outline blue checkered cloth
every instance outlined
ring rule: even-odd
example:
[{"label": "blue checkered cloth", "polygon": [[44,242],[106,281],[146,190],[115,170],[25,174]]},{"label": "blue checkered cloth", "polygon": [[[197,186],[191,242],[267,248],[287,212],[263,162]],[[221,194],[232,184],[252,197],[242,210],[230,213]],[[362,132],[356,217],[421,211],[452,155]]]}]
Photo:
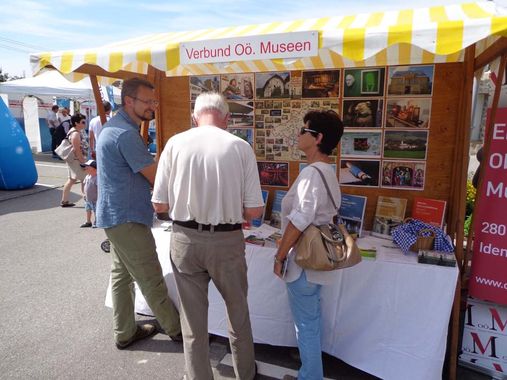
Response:
[{"label": "blue checkered cloth", "polygon": [[[434,246],[433,250],[452,253],[454,251],[454,247],[449,236],[443,232],[440,228],[423,222],[419,220],[413,219],[404,223],[392,230],[393,241],[398,244],[404,253],[406,254],[410,251],[410,247],[417,241],[418,233],[423,229],[430,229],[435,233]],[[423,231],[420,236],[431,236],[430,231]]]}]

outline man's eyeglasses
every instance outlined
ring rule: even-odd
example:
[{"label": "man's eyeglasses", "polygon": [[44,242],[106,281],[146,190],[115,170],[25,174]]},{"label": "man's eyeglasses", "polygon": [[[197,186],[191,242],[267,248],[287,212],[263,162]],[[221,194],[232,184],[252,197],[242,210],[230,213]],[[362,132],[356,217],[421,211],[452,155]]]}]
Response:
[{"label": "man's eyeglasses", "polygon": [[145,100],[135,97],[131,97],[135,100],[137,100],[147,105],[152,106],[158,107],[159,103],[159,101],[157,100]]},{"label": "man's eyeglasses", "polygon": [[319,132],[305,127],[302,127],[300,130],[300,135],[302,135],[306,133],[307,132],[308,132],[315,136],[318,135]]},{"label": "man's eyeglasses", "polygon": [[80,121],[79,124],[86,124],[86,119],[85,121],[84,119]]}]

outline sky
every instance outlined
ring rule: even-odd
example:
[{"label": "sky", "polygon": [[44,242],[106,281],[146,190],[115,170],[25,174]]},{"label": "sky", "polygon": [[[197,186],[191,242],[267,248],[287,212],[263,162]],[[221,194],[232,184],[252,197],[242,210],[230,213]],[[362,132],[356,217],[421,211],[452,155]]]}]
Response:
[{"label": "sky", "polygon": [[145,1],[115,0],[104,1],[92,0],[61,0],[57,1],[35,0],[2,0],[0,4],[0,68],[11,76],[32,76],[28,54],[38,52],[93,48],[139,36],[163,32],[174,32],[292,20],[346,15],[371,12],[471,2],[473,0],[428,0],[422,1],[390,0],[355,0],[351,1],[325,0],[237,0]]}]

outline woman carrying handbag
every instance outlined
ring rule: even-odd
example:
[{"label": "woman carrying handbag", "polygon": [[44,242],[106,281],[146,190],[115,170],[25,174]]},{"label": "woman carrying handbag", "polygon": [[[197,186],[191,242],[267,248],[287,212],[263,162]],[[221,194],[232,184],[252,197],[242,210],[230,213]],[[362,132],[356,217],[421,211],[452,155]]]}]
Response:
[{"label": "woman carrying handbag", "polygon": [[63,188],[61,203],[61,207],[72,207],[76,205],[69,201],[70,192],[72,187],[78,180],[82,182],[87,174],[79,164],[83,164],[87,161],[88,149],[88,143],[82,133],[86,127],[86,117],[79,113],[78,113],[71,117],[71,123],[72,127],[69,131],[66,137],[73,147],[72,152],[73,152],[66,161],[68,168],[68,178]]},{"label": "woman carrying handbag", "polygon": [[[293,250],[300,236],[309,225],[322,225],[331,222],[337,211],[333,203],[339,208],[341,200],[341,195],[335,169],[329,163],[329,156],[340,140],[343,133],[343,123],[334,111],[309,111],[304,117],[304,125],[298,134],[298,148],[305,153],[309,165],[303,169],[282,201],[282,236],[274,263],[274,273],[286,281],[289,302],[295,325],[298,344],[302,364],[298,373],[298,380],[323,379],[323,372],[321,350],[321,324],[320,291],[322,286],[331,282],[337,274],[336,271],[319,271],[304,269],[295,264]],[[329,196],[322,179],[327,182],[331,194]],[[281,272],[287,263],[286,273]],[[287,375],[284,379],[294,378]],[[323,175],[323,179],[316,167]]]}]

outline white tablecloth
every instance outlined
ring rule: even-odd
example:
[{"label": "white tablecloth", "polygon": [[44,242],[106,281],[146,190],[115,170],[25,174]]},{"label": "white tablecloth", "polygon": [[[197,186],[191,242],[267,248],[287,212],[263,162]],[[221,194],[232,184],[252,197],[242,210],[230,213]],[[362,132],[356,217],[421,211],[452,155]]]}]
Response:
[{"label": "white tablecloth", "polygon": [[[405,256],[397,249],[383,247],[385,240],[380,243],[376,260],[365,260],[357,266],[336,272],[336,280],[333,285],[322,287],[322,350],[341,359],[355,367],[384,379],[417,380],[441,379],[446,346],[447,330],[455,291],[458,269],[416,263],[416,256]],[[248,298],[253,332],[255,342],[281,346],[296,346],[295,334],[284,282],[272,274],[274,248],[247,245],[246,254],[249,288]],[[169,259],[169,247],[170,233],[156,227],[153,231],[157,244],[157,249],[171,298],[178,304],[178,296]],[[227,325],[224,302],[212,283],[209,290],[209,333],[227,337]],[[135,312],[152,315],[140,291],[136,288]],[[106,298],[106,305],[111,307],[110,286]]]}]

